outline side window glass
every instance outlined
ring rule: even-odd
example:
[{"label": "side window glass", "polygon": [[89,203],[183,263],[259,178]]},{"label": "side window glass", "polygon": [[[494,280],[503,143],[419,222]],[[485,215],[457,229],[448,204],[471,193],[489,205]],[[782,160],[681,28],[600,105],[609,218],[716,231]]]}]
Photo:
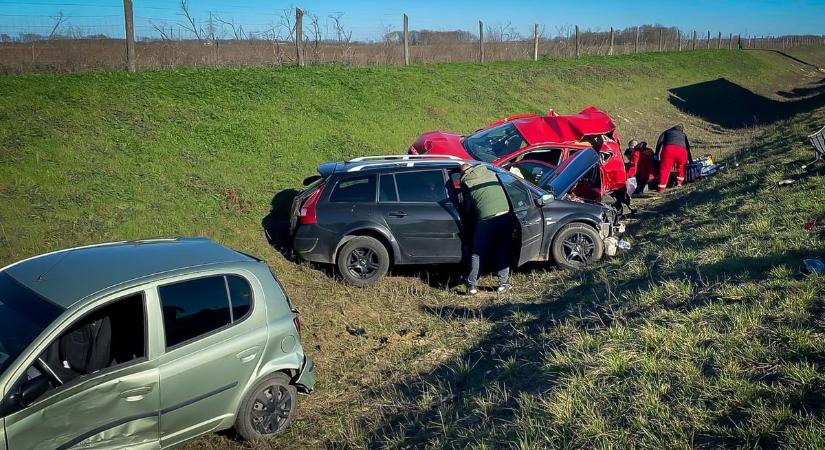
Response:
[{"label": "side window glass", "polygon": [[143,295],[139,293],[115,301],[95,310],[79,319],[54,340],[27,370],[12,390],[8,401],[13,404],[13,408],[24,408],[52,390],[87,376],[91,376],[108,368],[133,362],[145,358],[147,346],[145,306]]},{"label": "side window glass", "polygon": [[447,198],[444,176],[442,169],[433,171],[403,172],[395,174],[400,202],[440,202]]},{"label": "side window glass", "polygon": [[523,176],[524,179],[538,186],[539,181],[549,172],[553,170],[550,167],[539,163],[529,162],[524,162],[517,166]]},{"label": "side window glass", "polygon": [[251,310],[253,298],[252,289],[249,283],[242,277],[234,275],[229,275],[225,277],[230,295],[232,317],[233,323],[243,319]]},{"label": "side window glass", "polygon": [[398,197],[395,182],[393,175],[380,175],[379,192],[379,202],[398,202]]},{"label": "side window glass", "polygon": [[532,205],[532,197],[528,190],[515,178],[509,175],[503,174],[499,174],[500,179],[511,202],[514,211],[526,209]]},{"label": "side window glass", "polygon": [[339,181],[331,195],[330,202],[374,202],[376,190],[376,176],[366,176],[350,178]]},{"label": "side window glass", "polygon": [[231,320],[226,284],[223,276],[211,276],[158,287],[163,316],[166,339],[166,347],[168,348],[210,332],[229,324]]}]

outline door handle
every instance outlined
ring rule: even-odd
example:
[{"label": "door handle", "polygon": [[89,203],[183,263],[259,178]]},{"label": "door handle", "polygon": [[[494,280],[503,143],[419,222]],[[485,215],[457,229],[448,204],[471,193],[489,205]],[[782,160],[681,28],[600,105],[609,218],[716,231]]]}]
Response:
[{"label": "door handle", "polygon": [[129,402],[132,402],[141,400],[153,390],[153,386],[148,385],[131,389],[121,392],[120,396]]},{"label": "door handle", "polygon": [[257,351],[260,348],[256,346],[242,351],[236,354],[236,357],[243,363],[247,363],[253,361],[257,355]]},{"label": "door handle", "polygon": [[391,217],[398,218],[402,218],[407,216],[408,214],[403,211],[396,211],[394,212],[389,213],[390,218]]}]

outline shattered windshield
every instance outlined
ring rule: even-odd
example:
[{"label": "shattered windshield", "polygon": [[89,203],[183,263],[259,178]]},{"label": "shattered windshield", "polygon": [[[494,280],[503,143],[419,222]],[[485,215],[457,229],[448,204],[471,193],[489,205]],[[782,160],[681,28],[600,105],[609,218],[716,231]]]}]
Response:
[{"label": "shattered windshield", "polygon": [[527,141],[524,138],[513,123],[506,123],[499,126],[482,131],[467,137],[463,141],[463,145],[468,153],[475,159],[486,162],[492,162],[515,151],[528,145]]},{"label": "shattered windshield", "polygon": [[63,312],[61,308],[47,301],[20,284],[5,272],[0,272],[0,374],[4,373],[8,367],[33,340],[56,318]]}]

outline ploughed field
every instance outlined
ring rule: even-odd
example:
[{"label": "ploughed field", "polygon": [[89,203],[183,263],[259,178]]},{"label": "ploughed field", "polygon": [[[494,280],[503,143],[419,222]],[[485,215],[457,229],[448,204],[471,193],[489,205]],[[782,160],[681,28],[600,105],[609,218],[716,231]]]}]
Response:
[{"label": "ploughed field", "polygon": [[[541,61],[361,68],[328,67],[15,76],[0,79],[0,265],[55,249],[97,242],[171,235],[203,235],[270,261],[302,314],[305,346],[318,363],[318,390],[299,405],[299,418],[290,430],[262,448],[453,446],[541,448],[545,447],[825,447],[825,281],[798,273],[803,257],[825,257],[825,162],[800,170],[813,154],[804,136],[825,125],[825,74],[814,67],[825,63],[822,51],[799,49],[787,56],[776,52],[719,50]],[[712,178],[643,202],[627,233],[635,248],[590,270],[573,273],[538,264],[516,272],[510,293],[459,296],[444,287],[456,269],[401,269],[375,287],[359,289],[341,285],[321,270],[287,261],[266,241],[262,224],[283,219],[287,199],[320,162],[367,154],[403,153],[421,131],[438,128],[469,132],[493,120],[518,112],[573,112],[594,103],[615,117],[621,138],[654,141],[663,128],[683,121],[698,155],[708,152],[723,158],[726,170]],[[191,448],[242,448],[231,435],[211,435],[190,444]],[[365,328],[363,337],[350,334],[348,328]]]}]

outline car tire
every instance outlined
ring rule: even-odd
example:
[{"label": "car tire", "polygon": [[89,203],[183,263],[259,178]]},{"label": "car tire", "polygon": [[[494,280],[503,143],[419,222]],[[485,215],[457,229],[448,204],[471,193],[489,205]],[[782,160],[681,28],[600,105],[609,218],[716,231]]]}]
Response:
[{"label": "car tire", "polygon": [[602,258],[604,250],[604,246],[601,237],[594,227],[583,223],[573,223],[564,226],[557,234],[552,244],[551,252],[554,262],[562,268],[571,269],[578,269],[596,262]]},{"label": "car tire", "polygon": [[341,249],[336,260],[338,271],[344,281],[349,284],[360,287],[368,286],[376,283],[388,272],[390,264],[389,254],[385,246],[377,239],[367,236],[357,236],[346,242]]},{"label": "car tire", "polygon": [[241,437],[250,442],[259,441],[279,434],[291,425],[296,414],[298,395],[296,387],[290,384],[290,378],[284,373],[275,373],[259,381],[251,388],[241,404],[234,427]]}]

